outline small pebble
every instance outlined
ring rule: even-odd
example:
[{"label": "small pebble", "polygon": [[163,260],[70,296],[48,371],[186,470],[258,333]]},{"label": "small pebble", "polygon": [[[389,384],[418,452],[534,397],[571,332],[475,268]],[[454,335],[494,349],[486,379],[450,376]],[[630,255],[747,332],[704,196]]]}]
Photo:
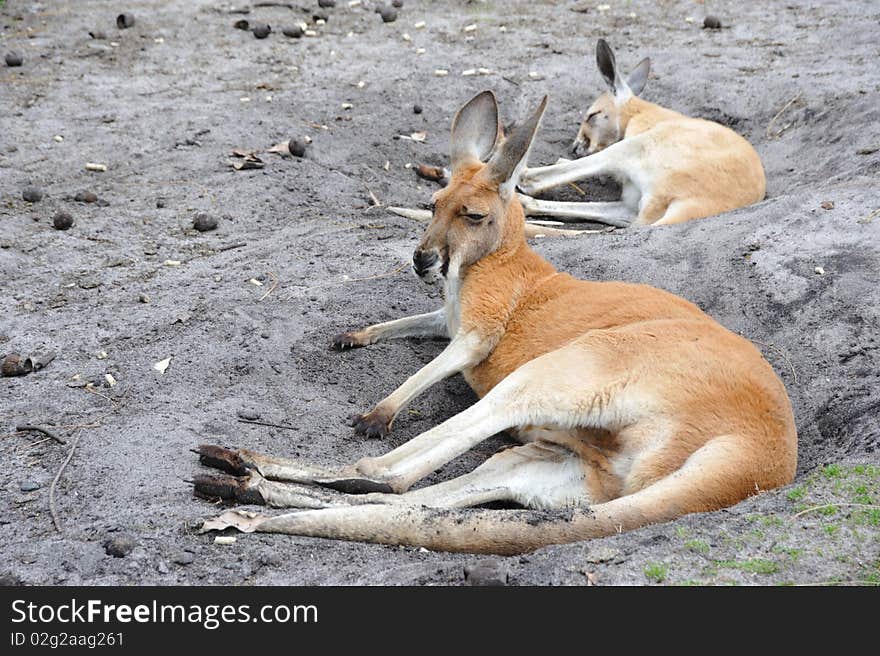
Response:
[{"label": "small pebble", "polygon": [[825,271],[823,267],[818,266],[814,268],[814,272],[818,275],[824,275]]},{"label": "small pebble", "polygon": [[20,483],[20,490],[23,492],[32,492],[41,488],[41,484],[34,481],[27,480]]},{"label": "small pebble", "polygon": [[216,218],[205,213],[200,213],[195,215],[193,222],[193,227],[200,232],[205,232],[213,230],[217,228],[218,222]]},{"label": "small pebble", "polygon": [[396,10],[389,6],[387,6],[382,8],[379,12],[382,19],[384,23],[390,23],[396,21],[398,15]]},{"label": "small pebble", "polygon": [[258,39],[262,39],[267,38],[271,31],[271,27],[267,24],[261,23],[253,26],[252,30],[254,37]]},{"label": "small pebble", "polygon": [[721,29],[722,25],[720,19],[713,15],[709,15],[704,18],[703,25],[703,29]]},{"label": "small pebble", "polygon": [[150,297],[146,294],[144,293],[140,293],[138,298],[139,302],[146,304],[150,303],[151,301]]},{"label": "small pebble", "polygon": [[334,8],[336,5],[336,0],[318,0],[318,6],[322,8]]},{"label": "small pebble", "polygon": [[834,209],[834,202],[832,201],[823,201],[820,205],[822,209],[829,210]]},{"label": "small pebble", "polygon": [[244,30],[249,30],[250,26],[249,21],[245,19],[242,19],[235,22],[233,26],[237,29]]},{"label": "small pebble", "polygon": [[42,198],[43,194],[42,190],[36,187],[26,187],[22,192],[22,199],[28,202],[33,203],[39,202]]},{"label": "small pebble", "polygon": [[402,8],[404,4],[403,0],[392,0],[392,6],[396,8]]},{"label": "small pebble", "polygon": [[304,157],[306,150],[306,144],[302,141],[295,139],[291,139],[289,142],[288,147],[291,154],[296,157]]},{"label": "small pebble", "polygon": [[258,420],[262,417],[260,411],[253,408],[243,408],[238,410],[236,414],[239,418],[252,421]]},{"label": "small pebble", "polygon": [[73,226],[74,221],[72,216],[70,213],[63,211],[59,211],[53,218],[53,225],[56,230],[66,230]]},{"label": "small pebble", "polygon": [[126,13],[122,13],[117,16],[116,21],[117,27],[120,29],[124,29],[132,27],[135,23],[135,19],[133,15]]},{"label": "small pebble", "polygon": [[187,551],[183,551],[175,556],[173,560],[176,564],[184,566],[194,563],[195,557],[193,553]]},{"label": "small pebble", "polygon": [[422,114],[423,110],[422,106],[418,104],[413,105],[413,110],[414,114]]},{"label": "small pebble", "polygon": [[96,40],[106,40],[106,33],[101,30],[95,29],[88,32],[90,37]]},{"label": "small pebble", "polygon": [[121,558],[127,556],[135,548],[136,544],[134,540],[130,537],[125,535],[119,535],[106,540],[103,544],[106,554],[110,555],[117,558]]},{"label": "small pebble", "polygon": [[6,53],[5,58],[6,65],[10,67],[18,67],[22,66],[23,60],[21,55],[15,52]]},{"label": "small pebble", "polygon": [[78,202],[89,203],[95,203],[98,199],[97,195],[90,191],[81,191],[76,194],[74,200]]},{"label": "small pebble", "polygon": [[303,35],[303,31],[302,27],[298,25],[282,28],[282,32],[284,36],[292,38],[301,38]]},{"label": "small pebble", "polygon": [[156,201],[156,207],[160,209],[165,207],[166,205],[166,199],[162,198],[158,198]]},{"label": "small pebble", "polygon": [[33,369],[29,359],[23,359],[19,354],[11,353],[6,356],[0,365],[0,373],[6,377],[21,376],[30,373]]}]

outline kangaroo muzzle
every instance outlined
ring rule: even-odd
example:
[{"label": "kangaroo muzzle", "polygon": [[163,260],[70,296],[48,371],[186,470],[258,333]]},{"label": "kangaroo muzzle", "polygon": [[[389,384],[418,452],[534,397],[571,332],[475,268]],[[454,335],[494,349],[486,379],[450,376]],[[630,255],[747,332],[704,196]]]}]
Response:
[{"label": "kangaroo muzzle", "polygon": [[418,276],[423,278],[436,269],[439,261],[439,255],[436,250],[423,250],[419,249],[414,252],[413,259],[413,267],[414,271]]},{"label": "kangaroo muzzle", "polygon": [[585,137],[578,136],[573,142],[571,146],[571,153],[578,157],[584,156],[590,152],[590,139]]}]

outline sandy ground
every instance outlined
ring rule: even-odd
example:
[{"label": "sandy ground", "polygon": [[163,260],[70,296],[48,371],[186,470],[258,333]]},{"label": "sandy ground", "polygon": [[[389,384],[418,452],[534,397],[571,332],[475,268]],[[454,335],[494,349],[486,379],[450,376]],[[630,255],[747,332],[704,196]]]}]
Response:
[{"label": "sandy ground", "polygon": [[[23,53],[22,68],[0,67],[0,353],[57,352],[45,370],[0,381],[0,578],[11,584],[462,584],[467,567],[482,562],[511,584],[794,583],[880,581],[879,502],[880,314],[880,75],[877,71],[879,6],[861,2],[711,2],[726,29],[701,30],[705,5],[687,1],[577,3],[407,2],[396,22],[385,24],[370,9],[339,2],[315,37],[285,38],[278,28],[304,19],[313,26],[314,2],[230,14],[230,5],[208,0],[6,2],[0,10],[0,50]],[[326,346],[337,331],[435,308],[441,300],[405,267],[423,226],[371,207],[370,192],[382,203],[419,206],[434,188],[416,178],[407,163],[445,162],[449,121],[460,104],[483,87],[497,91],[505,121],[516,120],[546,92],[552,100],[532,163],[551,163],[566,151],[583,110],[601,85],[592,54],[597,37],[609,38],[625,66],[651,55],[655,73],[644,96],[679,110],[728,124],[754,142],[767,168],[768,199],[754,207],[682,226],[538,242],[537,249],[560,268],[582,277],[647,282],[692,299],[726,326],[757,342],[790,391],[801,434],[797,482],[726,510],[590,542],[549,548],[521,558],[487,558],[292,537],[251,535],[223,547],[193,529],[219,508],[193,497],[185,480],[200,469],[189,449],[205,441],[286,454],[330,465],[385,451],[468,406],[475,399],[459,376],[419,397],[384,442],[352,437],[345,417],[371,406],[442,348],[439,342],[398,341],[336,355]],[[303,160],[263,153],[264,169],[234,172],[228,164],[233,147],[262,151],[290,137],[313,139]],[[442,469],[431,481],[467,471],[505,443],[500,435]],[[80,441],[55,490],[61,533],[52,528],[49,486],[78,435]],[[57,426],[67,446],[13,428],[24,421]],[[264,41],[231,26],[239,18],[269,22],[275,31]],[[218,218],[218,230],[199,234],[190,226],[199,211]],[[103,544],[116,537],[134,547],[124,558],[106,554]],[[72,230],[53,230],[51,217],[62,208],[75,217]],[[132,29],[118,30],[114,19],[122,5],[137,18]],[[30,184],[45,190],[40,203],[25,203],[21,191]],[[591,198],[614,195],[609,185],[583,183]],[[87,189],[102,200],[88,205],[72,198]],[[290,429],[239,423],[241,414]],[[86,162],[106,163],[106,173],[85,171]],[[462,77],[463,70],[481,67],[492,73]],[[426,131],[425,143],[397,137]],[[152,365],[171,357],[164,375]],[[577,199],[572,189],[549,197]],[[118,382],[100,387],[108,372]]]}]

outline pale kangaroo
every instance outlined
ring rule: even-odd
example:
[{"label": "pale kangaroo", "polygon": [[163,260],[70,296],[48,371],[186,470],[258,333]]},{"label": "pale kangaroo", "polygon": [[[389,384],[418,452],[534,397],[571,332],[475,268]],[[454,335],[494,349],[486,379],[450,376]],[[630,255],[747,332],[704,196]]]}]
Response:
[{"label": "pale kangaroo", "polygon": [[[393,337],[450,337],[447,348],[363,418],[362,428],[383,432],[408,401],[431,385],[460,371],[480,399],[474,405],[381,457],[364,459],[350,466],[326,467],[215,446],[200,447],[201,463],[226,470],[228,474],[196,477],[197,494],[300,510],[276,516],[230,511],[204,524],[203,530],[236,529],[419,546],[440,550],[513,554],[551,544],[582,540],[734,504],[751,495],[792,481],[798,455],[795,422],[785,388],[754,345],[722,327],[689,301],[646,285],[581,281],[558,271],[525,242],[523,208],[514,190],[547,101],[492,152],[498,132],[496,101],[491,92],[482,92],[459,110],[452,127],[452,175],[447,187],[434,193],[433,217],[413,257],[415,271],[424,278],[442,278],[446,305],[434,312],[374,326],[337,337],[337,348],[362,346]],[[412,491],[415,483],[501,430],[524,443],[495,454],[471,473]],[[516,502],[525,510],[468,508],[493,501]]]},{"label": "pale kangaroo", "polygon": [[[764,198],[766,187],[764,171],[760,158],[748,141],[730,129],[712,121],[689,117],[639,98],[650,72],[650,59],[643,59],[627,77],[623,76],[607,43],[600,39],[597,48],[597,65],[609,88],[588,109],[574,144],[575,153],[587,155],[575,160],[560,160],[556,165],[526,169],[517,185],[527,195],[521,198],[527,215],[543,215],[572,220],[591,220],[618,226],[672,224],[714,215],[758,202]],[[622,186],[622,196],[619,202],[558,202],[539,200],[531,197],[548,189],[584,178],[600,175],[613,176]]]}]

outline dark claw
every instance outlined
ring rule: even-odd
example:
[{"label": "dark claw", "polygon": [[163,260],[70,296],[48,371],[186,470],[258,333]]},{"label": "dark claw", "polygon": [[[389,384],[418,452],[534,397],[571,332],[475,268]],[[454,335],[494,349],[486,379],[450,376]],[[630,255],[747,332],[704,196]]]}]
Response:
[{"label": "dark claw", "polygon": [[387,483],[374,481],[367,479],[354,479],[341,479],[326,481],[316,481],[318,485],[348,494],[364,494],[377,492],[380,493],[393,493],[393,489]]},{"label": "dark claw", "polygon": [[242,476],[246,474],[248,470],[245,464],[237,453],[223,447],[212,445],[200,445],[196,451],[199,455],[201,464],[205,466],[214,468],[238,476]]},{"label": "dark claw", "polygon": [[369,438],[382,438],[388,435],[392,418],[385,414],[374,410],[364,415],[356,415],[352,417],[354,430],[358,434],[364,435]]},{"label": "dark claw", "polygon": [[264,500],[257,490],[247,487],[247,478],[240,478],[223,474],[213,475],[196,475],[193,480],[195,496],[212,501],[218,498],[227,501],[237,501],[248,504],[263,505]]},{"label": "dark claw", "polygon": [[353,332],[347,332],[339,334],[334,337],[330,345],[331,350],[341,351],[366,346],[360,342]]}]

